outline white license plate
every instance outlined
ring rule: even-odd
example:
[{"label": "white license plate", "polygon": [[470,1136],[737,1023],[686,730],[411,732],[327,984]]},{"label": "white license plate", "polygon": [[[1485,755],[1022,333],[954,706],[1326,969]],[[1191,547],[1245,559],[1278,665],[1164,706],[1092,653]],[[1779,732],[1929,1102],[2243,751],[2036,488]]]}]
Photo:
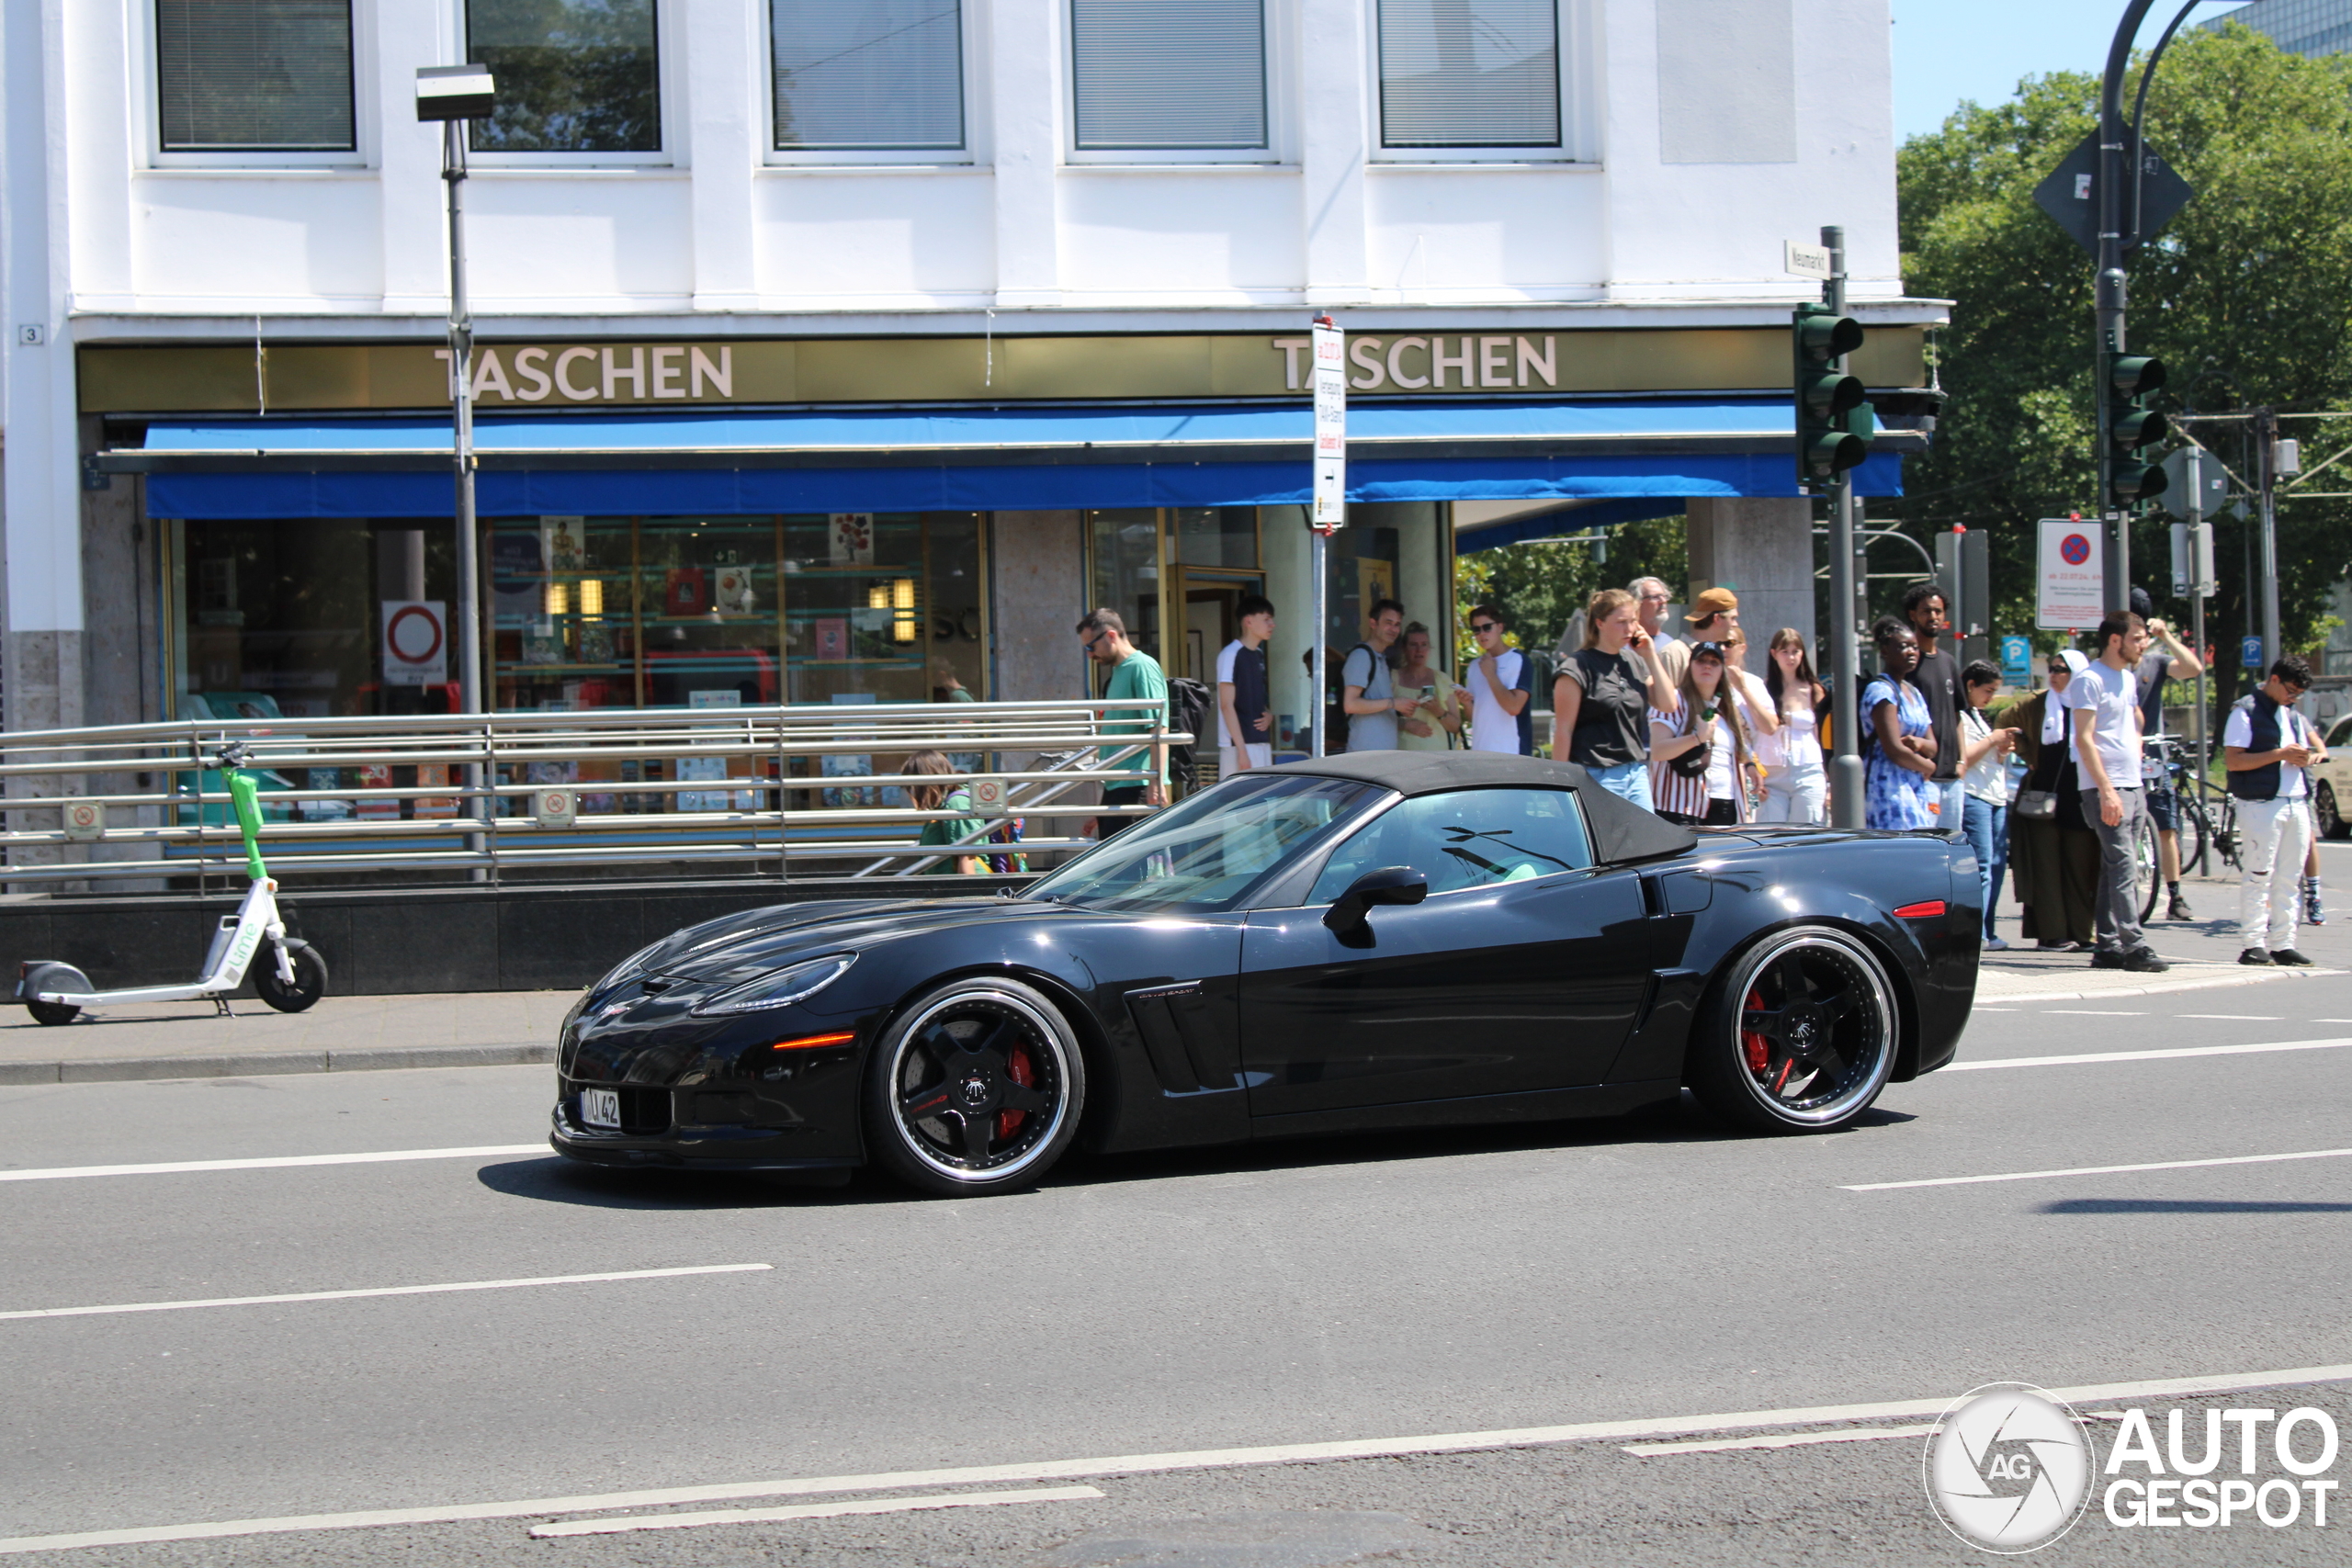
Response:
[{"label": "white license plate", "polygon": [[587,1126],[618,1130],[621,1126],[620,1104],[616,1090],[590,1089],[582,1090],[581,1102],[582,1120]]}]

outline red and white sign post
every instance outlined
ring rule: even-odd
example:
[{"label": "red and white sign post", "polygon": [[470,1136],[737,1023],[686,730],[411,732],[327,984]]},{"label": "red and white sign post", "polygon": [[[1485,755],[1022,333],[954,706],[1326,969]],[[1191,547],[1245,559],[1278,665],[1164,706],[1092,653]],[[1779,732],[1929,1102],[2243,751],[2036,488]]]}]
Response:
[{"label": "red and white sign post", "polygon": [[1330,698],[1326,652],[1329,641],[1328,621],[1328,546],[1330,536],[1345,525],[1346,466],[1346,375],[1343,334],[1329,316],[1320,316],[1312,323],[1312,382],[1314,400],[1313,491],[1309,515],[1312,536],[1310,547],[1316,636],[1312,646],[1313,678],[1318,709],[1313,729],[1312,755],[1326,756]]}]

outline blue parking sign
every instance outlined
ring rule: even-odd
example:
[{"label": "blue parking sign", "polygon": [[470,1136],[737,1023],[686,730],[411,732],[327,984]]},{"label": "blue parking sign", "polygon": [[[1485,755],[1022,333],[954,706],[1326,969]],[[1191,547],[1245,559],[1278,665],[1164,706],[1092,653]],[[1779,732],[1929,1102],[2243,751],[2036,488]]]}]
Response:
[{"label": "blue parking sign", "polygon": [[2001,639],[2002,677],[2006,682],[2018,685],[2030,684],[2031,677],[2032,652],[2030,639],[2023,636],[2007,636]]},{"label": "blue parking sign", "polygon": [[2258,670],[2263,666],[2263,638],[2258,636],[2247,636],[2242,638],[2240,665],[2243,669]]}]

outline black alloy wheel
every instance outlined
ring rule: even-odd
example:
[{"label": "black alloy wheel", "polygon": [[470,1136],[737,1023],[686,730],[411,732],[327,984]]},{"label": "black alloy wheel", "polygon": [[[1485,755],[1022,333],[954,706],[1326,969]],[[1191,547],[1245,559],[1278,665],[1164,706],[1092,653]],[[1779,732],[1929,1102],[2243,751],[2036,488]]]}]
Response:
[{"label": "black alloy wheel", "polygon": [[1899,1041],[1899,1018],[1885,971],[1878,959],[1853,936],[1825,927],[1796,927],[1773,934],[1741,954],[1724,975],[1689,1055],[1688,1080],[1695,1095],[1712,1111],[1748,1128],[1770,1132],[1822,1132],[1848,1125],[1868,1109],[1889,1079]]},{"label": "black alloy wheel", "polygon": [[2315,822],[2318,832],[2327,839],[2335,840],[2345,838],[2349,829],[2339,810],[2331,785],[2323,781],[2318,785],[2313,796]]},{"label": "black alloy wheel", "polygon": [[270,1007],[285,1014],[305,1011],[326,993],[328,977],[325,962],[309,943],[289,938],[285,944],[294,979],[290,987],[278,976],[274,953],[266,946],[256,955],[253,976],[256,994]]},{"label": "black alloy wheel", "polygon": [[982,977],[949,983],[914,1002],[887,1029],[876,1045],[867,1075],[865,1111],[870,1144],[878,1161],[899,1179],[925,1192],[945,1196],[980,1195],[1023,1188],[1042,1177],[1062,1155],[1075,1134],[1084,1099],[1084,1066],[1076,1037],[1059,1010],[1037,990],[1011,979]]}]

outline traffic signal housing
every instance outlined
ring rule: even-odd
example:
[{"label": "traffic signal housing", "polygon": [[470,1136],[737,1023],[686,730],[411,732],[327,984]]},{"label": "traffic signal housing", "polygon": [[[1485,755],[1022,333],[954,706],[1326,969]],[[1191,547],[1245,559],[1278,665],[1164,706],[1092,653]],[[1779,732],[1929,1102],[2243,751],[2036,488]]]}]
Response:
[{"label": "traffic signal housing", "polygon": [[1842,370],[1843,357],[1861,345],[1864,334],[1860,323],[1823,304],[1806,304],[1795,308],[1792,327],[1797,470],[1801,485],[1824,485],[1864,461],[1876,425],[1861,380]]},{"label": "traffic signal housing", "polygon": [[2108,403],[2109,445],[2112,460],[2111,504],[2127,507],[2156,498],[2165,491],[2167,479],[2162,468],[2147,462],[2148,450],[2170,432],[2165,415],[2147,406],[2151,399],[2165,383],[2166,372],[2162,361],[2151,356],[2108,355],[2103,356],[2103,392]]}]

